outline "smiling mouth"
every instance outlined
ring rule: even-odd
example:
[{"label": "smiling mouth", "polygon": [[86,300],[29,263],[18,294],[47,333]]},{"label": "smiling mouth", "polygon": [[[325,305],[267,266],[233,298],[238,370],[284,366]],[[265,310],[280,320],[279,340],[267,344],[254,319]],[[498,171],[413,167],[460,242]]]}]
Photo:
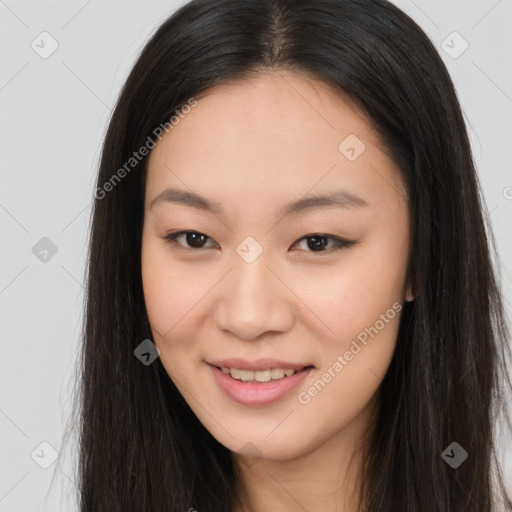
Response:
[{"label": "smiling mouth", "polygon": [[237,368],[221,367],[212,365],[234,380],[249,383],[266,383],[286,379],[296,374],[313,368],[313,366],[311,365],[293,369],[275,368],[270,368],[263,370],[245,370]]}]

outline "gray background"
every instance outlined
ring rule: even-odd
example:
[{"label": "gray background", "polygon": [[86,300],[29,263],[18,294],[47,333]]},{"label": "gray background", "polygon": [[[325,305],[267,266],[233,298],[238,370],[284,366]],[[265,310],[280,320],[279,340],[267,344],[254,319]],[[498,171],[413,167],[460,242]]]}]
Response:
[{"label": "gray background", "polygon": [[[67,2],[0,0],[0,44],[3,62],[0,69],[1,153],[0,223],[3,241],[0,265],[1,358],[0,377],[0,512],[76,510],[71,460],[76,448],[72,439],[63,451],[63,435],[70,410],[70,398],[80,333],[88,224],[101,142],[117,95],[140,49],[160,23],[180,4],[174,1],[71,0]],[[512,247],[510,225],[512,218],[512,174],[510,169],[512,138],[512,75],[510,65],[512,42],[512,0],[396,0],[396,4],[421,25],[438,48],[454,80],[467,121],[478,170],[496,238],[508,315],[511,316],[511,276]],[[501,443],[501,454],[512,474],[510,440]],[[61,454],[61,463],[53,462],[51,446]],[[49,241],[39,241],[45,236],[58,251],[45,253]],[[53,44],[59,47],[48,56]]]}]

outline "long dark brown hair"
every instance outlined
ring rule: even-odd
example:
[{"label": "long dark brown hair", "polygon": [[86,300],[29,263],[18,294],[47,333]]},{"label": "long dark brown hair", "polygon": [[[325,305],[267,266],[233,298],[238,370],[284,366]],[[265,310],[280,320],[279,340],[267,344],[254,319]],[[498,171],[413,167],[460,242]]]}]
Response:
[{"label": "long dark brown hair", "polygon": [[[510,383],[505,367],[508,333],[497,272],[490,249],[495,250],[488,214],[482,198],[461,108],[447,69],[429,38],[406,14],[385,0],[194,0],[180,7],[160,26],[143,49],[125,83],[108,126],[97,179],[88,256],[86,298],[76,408],[79,437],[78,486],[81,512],[187,512],[232,512],[240,484],[232,453],[214,439],[197,419],[168,376],[159,359],[147,367],[134,356],[134,348],[152,335],[146,312],[141,279],[141,241],[147,156],[127,171],[126,163],[182,105],[216,85],[266,70],[292,70],[320,80],[353,99],[374,124],[401,173],[409,198],[412,242],[408,273],[412,280],[415,300],[404,305],[394,358],[379,389],[378,407],[361,473],[361,512],[490,512],[500,503],[512,504],[505,494],[492,433]],[[441,454],[455,441],[469,456],[458,468],[452,468]]]}]

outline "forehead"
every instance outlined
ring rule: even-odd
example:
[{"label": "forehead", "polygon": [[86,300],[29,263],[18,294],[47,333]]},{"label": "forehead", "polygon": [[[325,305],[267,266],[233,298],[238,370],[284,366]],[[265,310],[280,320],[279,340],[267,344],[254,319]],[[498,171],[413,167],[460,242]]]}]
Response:
[{"label": "forehead", "polygon": [[[387,193],[390,199],[400,185],[397,181],[398,173],[394,163],[387,154],[370,120],[363,115],[351,99],[323,83],[295,73],[281,71],[264,74],[219,85],[196,97],[197,103],[187,114],[182,114],[178,123],[157,144],[151,153],[148,164],[147,197],[151,198],[166,186],[181,185],[210,197],[233,202],[238,197],[248,198],[246,189],[253,190],[256,196],[283,203],[290,198],[345,185],[355,193],[364,189],[371,194]],[[383,191],[383,183],[389,183],[391,190]]]}]

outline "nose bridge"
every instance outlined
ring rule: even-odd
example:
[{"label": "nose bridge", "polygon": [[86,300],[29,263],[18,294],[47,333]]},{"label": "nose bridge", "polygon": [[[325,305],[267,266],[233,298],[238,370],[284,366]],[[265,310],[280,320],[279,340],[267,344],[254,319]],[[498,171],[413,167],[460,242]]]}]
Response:
[{"label": "nose bridge", "polygon": [[220,328],[232,331],[237,337],[245,339],[254,339],[264,332],[269,330],[276,331],[288,329],[293,319],[289,302],[289,293],[281,281],[275,275],[269,255],[263,251],[263,247],[253,239],[247,238],[236,249],[236,254],[232,255],[233,270],[228,274],[226,284],[222,289],[220,310],[217,314],[217,321]]}]

